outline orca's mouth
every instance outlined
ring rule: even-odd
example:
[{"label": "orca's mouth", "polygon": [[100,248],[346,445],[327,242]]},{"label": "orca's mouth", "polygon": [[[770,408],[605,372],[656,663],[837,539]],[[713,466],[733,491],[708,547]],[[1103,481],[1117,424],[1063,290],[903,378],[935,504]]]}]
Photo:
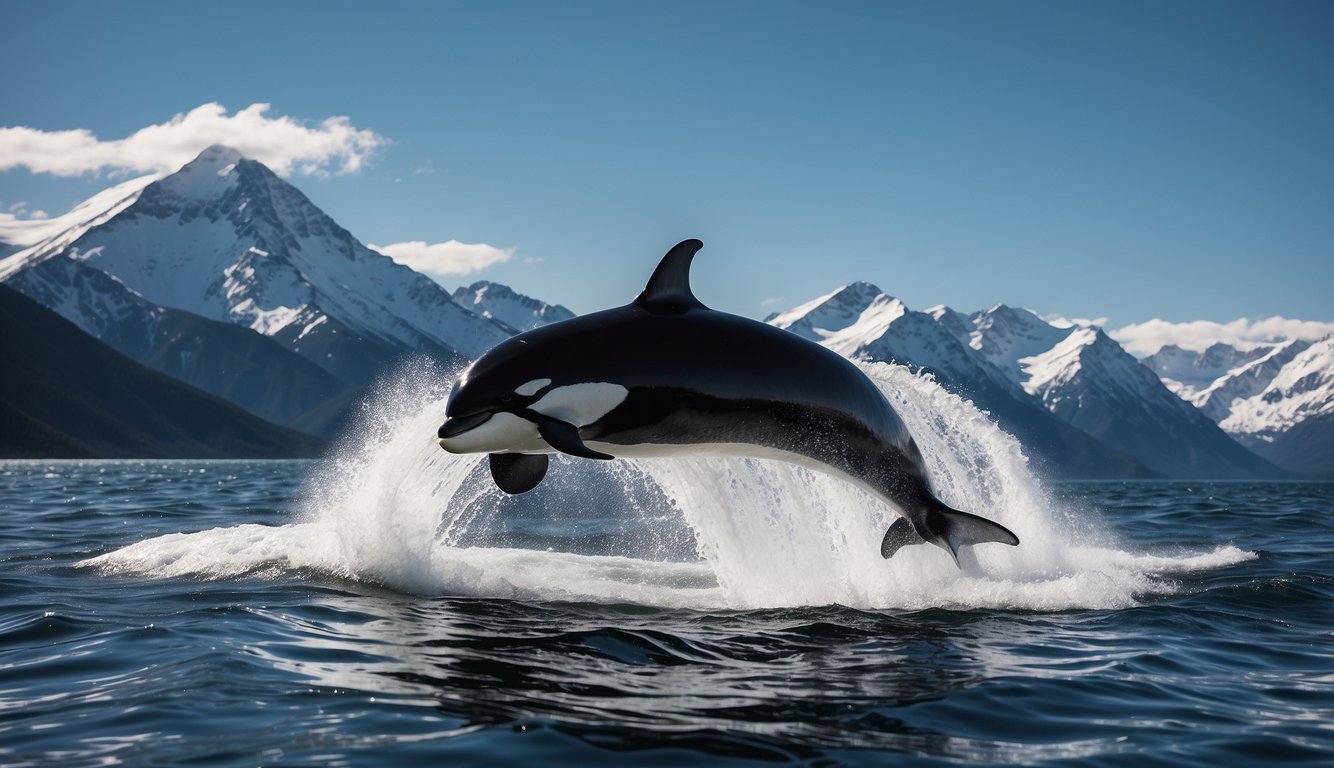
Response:
[{"label": "orca's mouth", "polygon": [[443,439],[452,438],[484,424],[493,416],[495,412],[483,412],[468,416],[447,418],[438,431],[438,438]]},{"label": "orca's mouth", "polygon": [[[493,446],[487,442],[502,439],[510,441],[527,442],[537,437],[548,447],[565,454],[608,461],[615,457],[588,447],[584,443],[577,426],[571,423],[528,408],[515,411],[503,410],[486,412],[460,417],[448,417],[437,432],[441,448],[452,453],[505,452],[516,450],[514,442],[498,442]],[[455,439],[482,426],[491,420],[493,416],[507,416],[512,418],[497,419],[497,424],[482,431],[492,433],[480,441],[469,438]],[[537,435],[532,435],[532,427],[536,428]],[[527,428],[519,427],[527,423]]]}]

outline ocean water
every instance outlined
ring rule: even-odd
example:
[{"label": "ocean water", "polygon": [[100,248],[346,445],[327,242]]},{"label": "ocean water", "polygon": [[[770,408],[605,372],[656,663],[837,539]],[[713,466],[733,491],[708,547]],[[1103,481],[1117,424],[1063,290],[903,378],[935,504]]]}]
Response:
[{"label": "ocean water", "polygon": [[749,764],[1331,765],[1334,753],[1334,484],[1179,482],[1047,483],[1028,465],[1019,446],[969,406],[902,368],[867,366],[916,434],[943,500],[1002,522],[1020,535],[1022,546],[981,545],[966,552],[958,569],[945,552],[923,545],[882,560],[877,547],[893,511],[842,481],[776,462],[704,458],[604,463],[558,458],[542,487],[520,498],[495,491],[479,458],[448,456],[433,444],[447,377],[418,368],[386,381],[351,434],[324,460],[309,462],[13,461],[0,464],[0,765],[614,765]]}]

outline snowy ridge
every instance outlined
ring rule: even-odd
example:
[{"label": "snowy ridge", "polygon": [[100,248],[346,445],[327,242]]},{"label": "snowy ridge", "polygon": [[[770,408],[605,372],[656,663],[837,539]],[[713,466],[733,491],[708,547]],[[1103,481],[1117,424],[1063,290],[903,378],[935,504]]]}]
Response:
[{"label": "snowy ridge", "polygon": [[[966,318],[972,323],[967,343],[1032,395],[1034,389],[1028,384],[1034,373],[1025,361],[1052,351],[1070,337],[1078,334],[1081,329],[1075,327],[1059,328],[1046,322],[1030,309],[1014,309],[1001,303],[988,310],[976,312]],[[1046,380],[1058,374],[1044,370],[1038,373]]]},{"label": "snowy ridge", "polygon": [[1079,328],[1067,334],[1048,350],[1021,357],[1013,362],[1021,372],[1021,381],[1025,391],[1040,398],[1050,408],[1056,409],[1069,394],[1066,390],[1084,369],[1084,354],[1097,343],[1096,330],[1088,328]]},{"label": "snowy ridge", "polygon": [[0,220],[0,244],[10,247],[11,255],[0,261],[0,283],[29,261],[33,252],[39,250],[50,252],[77,239],[90,228],[108,220],[136,201],[144,187],[162,178],[164,174],[152,174],[130,180],[104,190],[82,202],[65,214],[47,219],[26,219]]},{"label": "snowy ridge", "polygon": [[931,307],[923,311],[934,319],[948,332],[957,339],[966,344],[972,346],[972,337],[975,331],[971,318],[942,304]]},{"label": "snowy ridge", "polygon": [[87,330],[114,324],[115,312],[79,293],[74,285],[51,274],[43,281],[20,277],[50,261],[75,262],[109,276],[152,305],[181,309],[209,319],[237,324],[281,340],[319,363],[334,355],[339,332],[383,348],[378,357],[392,357],[399,350],[475,356],[513,333],[509,328],[463,309],[435,282],[366,247],[266,167],[224,147],[211,147],[173,175],[135,180],[107,191],[63,217],[78,224],[0,262],[0,278],[24,290],[35,282],[44,282],[41,300]]},{"label": "snowy ridge", "polygon": [[[1276,471],[1227,437],[1216,425],[1167,389],[1160,379],[1097,327],[1048,323],[1032,310],[1012,308],[1002,304],[967,316],[941,304],[919,313],[867,283],[855,283],[769,318],[768,322],[817,341],[845,356],[910,365],[931,371],[947,389],[986,401],[1018,429],[1035,429],[1031,417],[1018,418],[1028,402],[1111,448],[1134,456],[1150,468],[1175,476],[1262,476]],[[1057,440],[1056,434],[1046,430],[1039,439]]]},{"label": "snowy ridge", "polygon": [[[1322,413],[1317,391],[1293,393],[1281,383],[1276,390],[1270,387],[1281,377],[1290,384],[1294,376],[1285,372],[1305,352],[1317,344],[1300,339],[1242,350],[1219,342],[1198,354],[1170,345],[1145,359],[1144,363],[1162,377],[1165,384],[1178,395],[1195,406],[1230,433],[1249,444],[1259,441],[1269,442],[1278,434],[1291,428],[1308,416]],[[1334,392],[1328,395],[1334,408]]]},{"label": "snowy ridge", "polygon": [[[1238,397],[1230,402],[1226,417],[1219,424],[1228,432],[1268,442],[1311,417],[1334,413],[1334,336],[1307,346],[1279,367],[1262,390],[1248,397]],[[1279,353],[1306,342],[1290,342],[1248,367],[1262,367],[1266,360],[1281,359]],[[1244,370],[1232,379],[1242,379]]]},{"label": "snowy ridge", "polygon": [[766,322],[815,341],[822,341],[829,336],[854,324],[876,299],[885,295],[876,286],[865,282],[857,282],[842,287],[828,294],[816,298],[785,312],[770,315]]},{"label": "snowy ridge", "polygon": [[144,351],[153,336],[156,323],[164,310],[145,300],[114,277],[91,267],[76,259],[47,259],[34,262],[12,276],[6,283],[69,320],[85,332],[132,356],[134,351]]},{"label": "snowy ridge", "polygon": [[1137,404],[1147,413],[1158,419],[1177,420],[1195,415],[1192,409],[1169,392],[1156,377],[1100,329],[1089,327],[1078,327],[1047,352],[1024,358],[1021,363],[1026,374],[1025,389],[1036,396],[1054,410],[1072,401],[1083,406],[1093,392],[1101,392],[1108,401]]},{"label": "snowy ridge", "polygon": [[1222,378],[1273,350],[1272,346],[1259,346],[1244,350],[1219,342],[1199,353],[1173,345],[1167,345],[1154,354],[1144,358],[1143,362],[1156,372],[1172,390],[1191,402],[1199,391],[1206,389]]},{"label": "snowy ridge", "polygon": [[471,312],[485,318],[497,320],[517,332],[521,332],[575,317],[574,313],[563,306],[551,304],[516,292],[507,286],[489,281],[478,281],[466,287],[460,287],[451,295],[454,301]]},{"label": "snowy ridge", "polygon": [[973,394],[981,388],[997,387],[1022,397],[1017,387],[967,344],[967,340],[956,337],[931,313],[911,310],[901,300],[888,295],[870,283],[856,282],[785,312],[771,315],[769,323],[820,343],[848,358],[892,362],[928,370],[944,381],[953,383],[957,391]]},{"label": "snowy ridge", "polygon": [[[211,147],[174,174],[134,179],[100,193],[56,220],[0,222],[0,237],[14,254],[0,260],[0,278],[119,350],[151,365],[169,334],[172,357],[208,348],[233,350],[231,360],[244,359],[239,331],[265,336],[272,374],[257,391],[268,391],[288,373],[315,364],[335,381],[322,381],[331,393],[341,381],[351,392],[406,356],[424,354],[447,361],[476,355],[518,332],[574,316],[568,309],[519,294],[502,285],[481,281],[450,294],[426,277],[363,245],[268,168],[224,147]],[[1068,476],[1261,476],[1274,469],[1246,452],[1217,427],[1216,420],[1240,436],[1268,440],[1306,419],[1328,416],[1333,402],[1329,343],[1297,342],[1244,351],[1218,346],[1200,357],[1166,348],[1144,366],[1097,327],[1046,322],[1035,311],[999,305],[967,316],[943,305],[917,312],[868,282],[854,282],[767,320],[850,358],[894,362],[927,371],[944,387],[974,402]],[[191,365],[192,375],[218,392],[233,392],[235,372],[219,363],[213,371]],[[1213,417],[1208,418],[1181,397],[1193,398]],[[278,418],[283,404],[266,402]],[[321,403],[302,403],[314,415]]]},{"label": "snowy ridge", "polygon": [[1277,378],[1294,359],[1313,345],[1309,341],[1297,340],[1267,348],[1259,347],[1245,354],[1252,359],[1242,364],[1225,376],[1220,377],[1188,400],[1192,402],[1211,418],[1220,423],[1228,418],[1235,401],[1248,398],[1261,393]]}]

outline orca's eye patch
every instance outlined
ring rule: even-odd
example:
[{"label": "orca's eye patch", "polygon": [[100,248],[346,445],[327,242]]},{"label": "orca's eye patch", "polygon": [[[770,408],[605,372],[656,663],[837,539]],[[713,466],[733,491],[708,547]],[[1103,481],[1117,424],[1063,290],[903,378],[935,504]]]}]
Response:
[{"label": "orca's eye patch", "polygon": [[515,394],[527,397],[531,397],[551,384],[552,380],[549,378],[540,378],[526,382],[515,389]]}]

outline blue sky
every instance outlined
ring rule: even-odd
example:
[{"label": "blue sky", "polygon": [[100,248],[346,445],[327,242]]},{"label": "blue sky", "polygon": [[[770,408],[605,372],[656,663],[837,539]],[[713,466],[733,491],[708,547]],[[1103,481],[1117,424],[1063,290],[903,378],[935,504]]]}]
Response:
[{"label": "blue sky", "polygon": [[[118,3],[8,2],[0,6],[6,38],[0,124],[49,132],[82,129],[110,142],[213,102],[233,114],[257,102],[271,105],[266,115],[317,127],[334,115],[383,141],[356,173],[290,176],[319,206],[368,244],[459,241],[513,250],[513,258],[477,273],[442,279],[448,285],[491,278],[582,312],[624,302],[639,289],[661,252],[685,236],[705,240],[694,277],[697,295],[717,308],[753,316],[794,305],[853,280],[869,280],[918,309],[942,302],[966,311],[1002,302],[1073,317],[1106,318],[1111,327],[1153,319],[1222,321],[1271,315],[1334,322],[1334,5],[1327,2],[1080,2],[794,3],[765,1],[698,3]],[[0,173],[0,210],[60,212],[125,175],[112,169],[60,177],[21,165]]]}]

